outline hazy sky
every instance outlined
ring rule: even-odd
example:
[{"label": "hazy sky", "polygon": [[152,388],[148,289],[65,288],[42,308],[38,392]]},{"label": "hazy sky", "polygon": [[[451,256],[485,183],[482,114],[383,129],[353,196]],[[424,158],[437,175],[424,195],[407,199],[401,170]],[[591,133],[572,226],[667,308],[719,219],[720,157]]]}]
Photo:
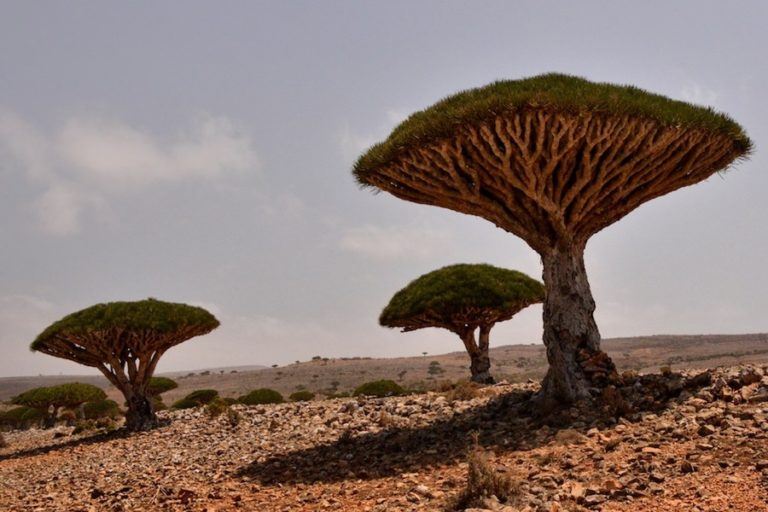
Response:
[{"label": "hazy sky", "polygon": [[[349,171],[355,157],[409,114],[451,93],[502,78],[518,78],[549,71],[569,72],[595,80],[626,83],[728,112],[746,128],[758,148],[753,158],[725,175],[649,203],[591,239],[586,255],[601,331],[607,337],[660,333],[741,333],[767,330],[768,176],[762,142],[768,135],[768,70],[763,53],[768,46],[768,2],[652,2],[284,1],[264,2],[19,2],[3,1],[0,27],[0,376],[89,371],[79,365],[28,351],[28,343],[54,319],[97,302],[153,297],[205,305],[223,322],[216,333],[187,342],[165,354],[159,370],[289,362],[314,356],[393,356],[461,350],[459,339],[441,330],[403,334],[378,327],[377,316],[394,292],[421,273],[456,262],[487,262],[541,276],[540,258],[520,240],[483,220],[358,189]],[[492,344],[541,342],[541,308],[533,306],[493,331]]]}]

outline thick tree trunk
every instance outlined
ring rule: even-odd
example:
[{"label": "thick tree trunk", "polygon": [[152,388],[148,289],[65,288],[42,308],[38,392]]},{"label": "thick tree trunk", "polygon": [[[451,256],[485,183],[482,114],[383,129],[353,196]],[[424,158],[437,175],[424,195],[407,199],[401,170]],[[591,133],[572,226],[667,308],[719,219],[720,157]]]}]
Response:
[{"label": "thick tree trunk", "polygon": [[57,414],[57,407],[53,406],[45,410],[42,422],[42,428],[47,429],[53,428],[56,424]]},{"label": "thick tree trunk", "polygon": [[490,329],[480,331],[480,346],[476,343],[475,338],[474,329],[468,328],[460,335],[470,358],[471,381],[485,384],[494,382],[489,372],[490,366],[490,360],[488,354],[488,342]]},{"label": "thick tree trunk", "polygon": [[490,327],[481,326],[479,333],[479,344],[477,353],[471,357],[471,365],[472,381],[484,384],[493,384],[494,380],[490,373],[489,343]]},{"label": "thick tree trunk", "polygon": [[600,334],[593,316],[595,305],[588,281],[583,256],[583,246],[561,246],[542,256],[544,269],[543,276],[547,291],[543,309],[544,332],[543,339],[547,352],[549,368],[542,384],[542,394],[546,400],[568,403],[591,396],[590,390],[600,387],[615,375],[615,367],[610,359],[600,348]]},{"label": "thick tree trunk", "polygon": [[150,398],[134,392],[124,392],[126,399],[128,409],[126,413],[126,428],[131,431],[142,431],[149,430],[157,426],[158,422]]}]

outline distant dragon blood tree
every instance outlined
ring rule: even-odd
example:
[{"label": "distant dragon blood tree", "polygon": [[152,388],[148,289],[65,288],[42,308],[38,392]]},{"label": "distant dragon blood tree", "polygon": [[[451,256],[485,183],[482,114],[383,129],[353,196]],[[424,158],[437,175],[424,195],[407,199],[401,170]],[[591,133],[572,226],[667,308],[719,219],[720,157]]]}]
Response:
[{"label": "distant dragon blood tree", "polygon": [[491,383],[489,349],[490,331],[496,323],[508,320],[529,305],[543,302],[545,289],[541,283],[520,272],[499,268],[485,264],[459,264],[442,268],[423,275],[395,294],[380,316],[380,324],[387,327],[400,328],[405,332],[431,327],[444,328],[458,335],[461,339],[470,358],[471,380],[481,383]]},{"label": "distant dragon blood tree", "polygon": [[73,409],[85,403],[105,399],[106,395],[102,389],[94,385],[84,383],[75,382],[46,387],[39,387],[28,390],[13,398],[11,403],[36,409],[44,416],[44,425],[49,428],[55,424],[59,409],[63,407]]},{"label": "distant dragon blood tree", "polygon": [[603,385],[615,375],[614,364],[600,348],[600,335],[593,317],[595,306],[587,278],[583,255],[588,239],[647,201],[701,181],[749,154],[753,145],[743,129],[726,115],[628,86],[597,83],[566,75],[548,74],[521,80],[496,82],[481,88],[461,92],[413,115],[397,127],[385,141],[370,148],[355,164],[354,173],[360,184],[382,190],[412,202],[434,205],[482,217],[523,239],[542,256],[545,289],[543,338],[550,366],[541,388],[545,399],[569,402],[590,395],[590,389]]},{"label": "distant dragon blood tree", "polygon": [[153,299],[140,301],[99,304],[71,314],[56,322],[43,331],[31,344],[31,349],[99,369],[113,385],[123,393],[128,409],[126,415],[126,427],[133,431],[151,429],[157,422],[152,403],[151,379],[160,358],[168,349],[189,339],[209,332],[219,326],[218,320],[204,309],[183,304],[165,302]]},{"label": "distant dragon blood tree", "polygon": [[154,376],[150,378],[147,386],[147,390],[148,394],[154,397],[158,397],[162,394],[168,391],[178,388],[178,383],[175,381],[167,377],[154,377]]}]

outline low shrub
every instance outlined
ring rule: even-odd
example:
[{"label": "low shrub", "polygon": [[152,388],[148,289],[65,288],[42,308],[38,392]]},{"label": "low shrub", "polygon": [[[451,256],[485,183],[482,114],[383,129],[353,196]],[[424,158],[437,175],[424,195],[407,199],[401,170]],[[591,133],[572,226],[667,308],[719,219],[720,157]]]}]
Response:
[{"label": "low shrub", "polygon": [[440,375],[444,373],[445,373],[445,371],[441,366],[439,361],[432,361],[429,366],[428,369],[428,373],[431,375]]},{"label": "low shrub", "polygon": [[343,398],[348,398],[352,396],[351,392],[346,391],[337,393],[332,391],[328,391],[330,392],[324,393],[328,399]]},{"label": "low shrub", "polygon": [[77,435],[86,432],[92,431],[96,429],[96,424],[95,420],[80,420],[75,424],[74,428],[71,433],[71,435]]},{"label": "low shrub", "polygon": [[254,405],[273,404],[282,403],[284,400],[281,394],[275,390],[267,388],[261,388],[252,391],[238,398],[239,402],[246,405]]},{"label": "low shrub", "polygon": [[206,404],[212,401],[218,397],[218,391],[211,389],[202,389],[200,390],[196,390],[188,394],[185,399],[197,402],[201,404]]},{"label": "low shrub", "polygon": [[461,380],[452,385],[445,393],[446,398],[449,402],[470,400],[480,396],[480,386],[474,382],[463,380]]},{"label": "low shrub", "polygon": [[202,405],[192,400],[185,399],[187,398],[183,398],[178,400],[172,404],[171,408],[175,410],[180,410],[194,408]]},{"label": "low shrub", "polygon": [[384,379],[365,383],[361,385],[354,390],[354,396],[358,396],[362,395],[366,396],[383,397],[402,395],[406,391],[398,384],[391,380]]},{"label": "low shrub", "polygon": [[237,426],[241,419],[240,413],[232,408],[232,399],[228,399],[216,398],[205,406],[205,411],[208,416],[212,418],[216,418],[224,414],[229,424],[233,427]]},{"label": "low shrub", "polygon": [[12,429],[27,429],[36,426],[40,426],[45,417],[44,413],[38,409],[24,406],[20,406],[1,412],[0,413],[0,427]]},{"label": "low shrub", "polygon": [[479,445],[475,436],[474,446],[470,450],[467,457],[468,467],[467,483],[465,488],[456,496],[448,500],[445,511],[455,511],[478,507],[485,508],[484,500],[494,497],[500,502],[506,504],[514,504],[519,500],[520,490],[519,484],[511,479],[507,474],[499,472],[491,463],[486,453]]},{"label": "low shrub", "polygon": [[4,448],[8,446],[8,445],[2,433],[0,431],[0,448]]},{"label": "low shrub", "polygon": [[241,414],[237,411],[231,407],[228,407],[226,411],[226,417],[228,422],[232,427],[236,427],[240,422],[242,418]]},{"label": "low shrub", "polygon": [[108,418],[116,419],[121,415],[118,403],[113,400],[107,399],[84,403],[83,408],[83,417],[87,420],[91,419]]},{"label": "low shrub", "polygon": [[220,398],[216,398],[210,402],[205,406],[205,411],[208,416],[212,418],[218,417],[225,412],[230,407],[224,400]]},{"label": "low shrub", "polygon": [[197,407],[202,405],[206,405],[218,397],[218,391],[211,389],[204,389],[198,390],[192,392],[183,398],[175,402],[172,406],[173,409],[185,409]]},{"label": "low shrub", "polygon": [[300,390],[289,395],[289,399],[294,402],[312,401],[315,397],[315,394],[310,391],[306,390]]}]

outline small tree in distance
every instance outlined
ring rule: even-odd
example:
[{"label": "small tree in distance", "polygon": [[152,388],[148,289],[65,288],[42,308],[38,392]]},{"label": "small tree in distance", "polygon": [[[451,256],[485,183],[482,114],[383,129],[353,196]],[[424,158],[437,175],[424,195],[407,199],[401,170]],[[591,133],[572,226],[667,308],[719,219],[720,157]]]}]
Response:
[{"label": "small tree in distance", "polygon": [[[387,327],[400,328],[405,332],[431,327],[443,328],[455,333],[460,337],[470,358],[471,379],[482,384],[494,382],[490,374],[489,343],[490,331],[496,323],[507,320],[529,305],[542,302],[544,298],[544,289],[541,283],[520,272],[500,268],[485,264],[459,264],[442,268],[421,276],[395,294],[380,316],[380,324]],[[479,330],[478,340],[475,334]]]},{"label": "small tree in distance", "polygon": [[99,304],[71,314],[56,322],[43,331],[32,343],[31,349],[99,369],[113,385],[123,393],[128,409],[126,415],[126,427],[132,431],[151,429],[157,422],[151,400],[152,395],[149,390],[150,380],[161,357],[168,349],[193,337],[205,334],[219,326],[218,320],[205,309],[182,304],[165,302],[150,298],[142,301]]},{"label": "small tree in distance", "polygon": [[154,376],[150,378],[147,389],[148,393],[152,396],[158,396],[168,391],[178,388],[178,383],[172,379],[165,377],[154,377]]},{"label": "small tree in distance", "polygon": [[87,402],[91,402],[106,399],[106,394],[102,389],[94,385],[75,382],[53,386],[33,388],[13,398],[11,403],[36,409],[40,411],[44,418],[44,425],[49,428],[54,425],[60,408],[64,407],[74,409]]},{"label": "small tree in distance", "polygon": [[178,388],[177,382],[167,377],[153,377],[150,378],[147,390],[152,399],[153,407],[156,411],[166,409],[166,406],[161,395],[168,391]]}]

